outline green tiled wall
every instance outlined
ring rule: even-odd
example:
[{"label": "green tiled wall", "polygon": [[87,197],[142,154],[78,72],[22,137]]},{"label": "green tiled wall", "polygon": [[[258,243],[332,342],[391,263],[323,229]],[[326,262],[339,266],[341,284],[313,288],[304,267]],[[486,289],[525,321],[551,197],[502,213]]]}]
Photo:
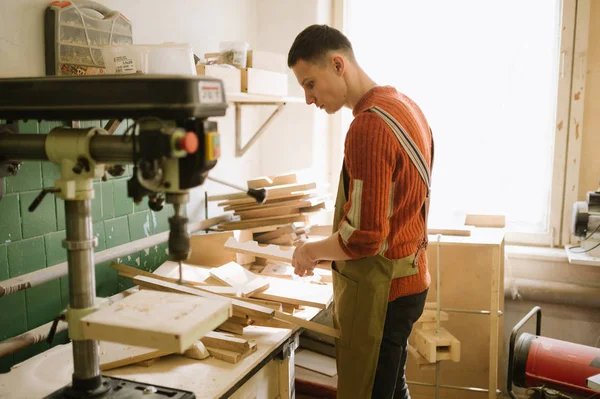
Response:
[{"label": "green tiled wall", "polygon": [[[23,162],[17,176],[4,179],[6,194],[0,202],[0,280],[4,280],[67,261],[66,250],[62,248],[62,241],[65,237],[64,201],[48,194],[35,212],[31,214],[27,209],[42,187],[50,187],[59,176],[59,166],[45,162]],[[171,211],[166,208],[157,214],[149,210],[145,202],[137,207],[127,196],[127,182],[130,172],[124,176],[94,183],[95,197],[92,204],[94,233],[98,238],[97,252],[168,230],[167,219]],[[0,342],[51,321],[63,309],[68,305],[68,278],[64,277],[12,295],[0,298]],[[132,286],[131,280],[120,277],[109,267],[110,261],[96,266],[96,282],[97,296],[110,296]],[[152,271],[168,258],[166,243],[114,260],[128,265]],[[0,358],[0,372],[6,372],[14,365],[49,348],[47,343],[41,342],[14,354]],[[51,121],[20,121],[19,126],[21,133],[45,133],[63,123]],[[64,332],[57,335],[53,344],[67,343],[68,335]],[[91,122],[82,122],[82,127],[101,126],[101,121]],[[121,134],[125,130],[127,123],[123,122],[115,134]]]}]

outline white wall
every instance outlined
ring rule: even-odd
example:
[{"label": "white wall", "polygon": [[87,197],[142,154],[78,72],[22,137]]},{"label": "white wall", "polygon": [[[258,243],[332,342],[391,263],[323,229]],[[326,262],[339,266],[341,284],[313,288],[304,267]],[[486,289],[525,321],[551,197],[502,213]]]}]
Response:
[{"label": "white wall", "polygon": [[[330,142],[329,117],[325,113],[303,103],[290,103],[280,116],[275,121],[261,139],[260,169],[262,174],[268,175],[286,171],[305,169],[309,171],[311,178],[321,182],[328,182],[331,169],[330,162]],[[276,0],[257,0],[258,36],[255,48],[287,55],[295,38],[303,29],[312,24],[331,24],[331,0],[280,1]],[[289,96],[304,98],[304,93],[290,69],[289,74]],[[339,165],[336,169],[339,173]]]}]

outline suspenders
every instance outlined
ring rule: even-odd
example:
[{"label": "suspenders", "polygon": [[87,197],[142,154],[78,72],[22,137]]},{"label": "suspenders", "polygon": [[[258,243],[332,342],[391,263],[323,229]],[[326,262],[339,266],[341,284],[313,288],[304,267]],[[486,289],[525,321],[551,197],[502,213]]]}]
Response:
[{"label": "suspenders", "polygon": [[424,236],[423,240],[419,247],[415,256],[415,266],[417,266],[418,258],[421,250],[427,247],[428,239],[427,226],[431,186],[430,180],[431,178],[431,168],[433,165],[433,139],[432,137],[431,158],[431,165],[427,165],[424,157],[415,143],[398,121],[394,119],[391,115],[379,107],[375,106],[366,111],[371,112],[376,114],[381,117],[384,122],[389,126],[395,135],[413,163],[426,186],[427,190],[427,194],[422,207],[422,211],[425,223]]}]

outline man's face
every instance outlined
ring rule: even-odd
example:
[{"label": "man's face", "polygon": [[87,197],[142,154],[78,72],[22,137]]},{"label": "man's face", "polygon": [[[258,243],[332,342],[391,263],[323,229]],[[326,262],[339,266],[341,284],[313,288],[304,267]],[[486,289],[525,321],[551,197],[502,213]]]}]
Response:
[{"label": "man's face", "polygon": [[299,83],[305,91],[305,98],[308,105],[315,104],[317,108],[325,110],[329,114],[333,114],[343,107],[346,101],[347,89],[343,76],[344,70],[344,62],[341,57],[331,56],[323,63],[300,60],[291,68],[296,76]]}]

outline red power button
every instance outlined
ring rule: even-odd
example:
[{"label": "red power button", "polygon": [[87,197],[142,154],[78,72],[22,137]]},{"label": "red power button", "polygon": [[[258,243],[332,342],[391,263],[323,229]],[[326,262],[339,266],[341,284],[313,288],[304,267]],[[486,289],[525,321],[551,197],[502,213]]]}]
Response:
[{"label": "red power button", "polygon": [[198,138],[196,134],[192,132],[187,132],[183,138],[178,141],[178,146],[180,150],[185,150],[187,153],[192,154],[198,150],[199,144]]}]

